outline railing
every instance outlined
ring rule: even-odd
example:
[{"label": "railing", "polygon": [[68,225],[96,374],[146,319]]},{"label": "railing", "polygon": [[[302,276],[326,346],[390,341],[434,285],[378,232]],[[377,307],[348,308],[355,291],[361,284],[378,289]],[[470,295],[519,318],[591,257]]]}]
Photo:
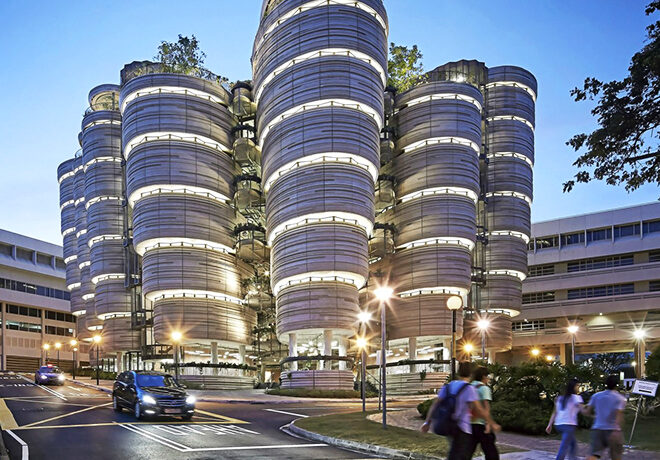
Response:
[{"label": "railing", "polygon": [[[344,356],[337,356],[317,355],[315,356],[297,356],[284,358],[280,363],[280,367],[282,371],[295,370],[291,368],[291,363],[297,363],[298,367],[297,370],[319,370],[330,369],[335,370],[339,369],[339,362],[346,362],[345,369],[348,370],[352,370],[354,366],[354,361],[352,358]],[[329,367],[327,367],[327,363],[331,363]]]},{"label": "railing", "polygon": [[190,362],[186,363],[164,363],[163,366],[167,372],[174,373],[177,366],[179,370],[179,375],[184,376],[241,376],[256,377],[257,367],[252,366],[245,364],[230,363],[224,362],[215,364],[213,363],[201,363]]},{"label": "railing", "polygon": [[[451,360],[417,359],[412,360],[408,359],[386,363],[386,374],[391,374],[410,373],[411,369],[415,369],[411,372],[449,372]],[[380,369],[380,364],[366,365],[367,370]]]}]

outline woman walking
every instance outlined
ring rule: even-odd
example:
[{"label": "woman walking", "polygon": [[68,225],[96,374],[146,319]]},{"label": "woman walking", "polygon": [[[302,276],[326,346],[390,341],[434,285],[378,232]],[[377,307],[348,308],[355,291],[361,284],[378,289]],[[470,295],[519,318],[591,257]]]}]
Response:
[{"label": "woman walking", "polygon": [[551,434],[553,423],[555,428],[562,436],[560,447],[555,460],[564,460],[567,455],[569,460],[576,460],[577,451],[577,442],[574,434],[578,424],[578,414],[581,410],[584,404],[582,397],[576,394],[577,380],[572,379],[567,383],[565,393],[555,399],[555,406],[547,427],[546,432]]}]

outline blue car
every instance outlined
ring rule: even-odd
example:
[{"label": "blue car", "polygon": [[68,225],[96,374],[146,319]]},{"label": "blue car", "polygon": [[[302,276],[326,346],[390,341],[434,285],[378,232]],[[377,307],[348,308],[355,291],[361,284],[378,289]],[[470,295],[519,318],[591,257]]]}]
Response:
[{"label": "blue car", "polygon": [[59,368],[50,364],[40,367],[35,373],[35,384],[39,385],[52,384],[59,385],[63,385],[65,380],[65,376]]},{"label": "blue car", "polygon": [[180,417],[184,420],[191,420],[195,410],[195,397],[187,394],[185,387],[178,385],[172,375],[153,371],[127,371],[119,374],[113,386],[112,400],[114,411],[121,412],[125,408],[131,409],[138,420],[148,416],[175,416]]}]

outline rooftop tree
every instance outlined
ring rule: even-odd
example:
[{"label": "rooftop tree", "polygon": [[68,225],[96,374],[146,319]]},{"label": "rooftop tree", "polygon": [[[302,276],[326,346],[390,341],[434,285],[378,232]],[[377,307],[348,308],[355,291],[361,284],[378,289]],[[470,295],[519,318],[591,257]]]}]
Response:
[{"label": "rooftop tree", "polygon": [[423,57],[416,44],[410,48],[390,43],[388,65],[388,78],[387,85],[395,88],[399,92],[405,91],[426,80],[421,59]]}]

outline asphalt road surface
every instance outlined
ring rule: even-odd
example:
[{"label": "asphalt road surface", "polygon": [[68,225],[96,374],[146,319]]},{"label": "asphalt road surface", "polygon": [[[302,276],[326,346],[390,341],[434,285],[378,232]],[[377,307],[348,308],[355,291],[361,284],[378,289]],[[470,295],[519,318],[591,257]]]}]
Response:
[{"label": "asphalt road surface", "polygon": [[122,413],[113,412],[110,395],[102,392],[70,383],[60,386],[35,385],[31,375],[0,374],[0,423],[3,429],[2,435],[12,459],[137,459],[200,459],[204,458],[297,459],[349,459],[370,458],[365,455],[293,437],[281,431],[281,427],[300,417],[330,413],[359,410],[360,405],[349,403],[275,404],[230,404],[198,402],[195,415],[191,421],[184,422],[177,418],[160,418],[138,422],[126,408]]}]

